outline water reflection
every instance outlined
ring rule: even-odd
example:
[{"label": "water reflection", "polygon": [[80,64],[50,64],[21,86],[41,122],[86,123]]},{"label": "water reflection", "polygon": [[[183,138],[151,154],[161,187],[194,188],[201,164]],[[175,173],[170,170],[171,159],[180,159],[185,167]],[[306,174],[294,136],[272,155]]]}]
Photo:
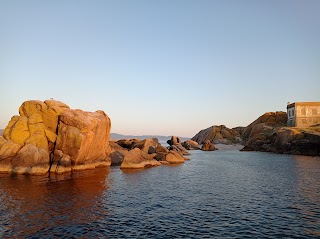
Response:
[{"label": "water reflection", "polygon": [[320,157],[298,156],[294,156],[295,163],[297,172],[297,182],[298,202],[296,206],[301,214],[301,218],[298,218],[303,221],[309,226],[305,228],[306,234],[320,236],[320,176],[319,172],[320,164]]},{"label": "water reflection", "polygon": [[[5,175],[0,175],[1,184],[0,191],[0,197],[2,204],[0,208],[0,220],[2,224],[0,227],[0,237],[5,237],[3,238],[36,236],[37,234],[46,235],[67,236],[71,232],[71,228],[67,228],[66,225],[81,225],[85,224],[89,227],[82,227],[79,236],[87,233],[82,230],[90,230],[89,224],[100,219],[101,217],[105,217],[108,212],[104,207],[102,211],[100,200],[108,187],[106,179],[109,173],[109,168],[101,168],[101,169],[76,172],[71,175],[62,175],[47,177],[37,176],[15,175],[11,176]],[[73,227],[72,235],[75,235]]]},{"label": "water reflection", "polygon": [[198,151],[192,154],[191,160],[179,165],[155,167],[142,170],[122,170],[118,167],[114,167],[74,173],[72,176],[66,175],[48,177],[0,175],[0,238],[107,238],[182,238],[186,237],[201,238],[319,238],[320,226],[320,158],[252,152],[246,153],[229,150],[209,152]]}]

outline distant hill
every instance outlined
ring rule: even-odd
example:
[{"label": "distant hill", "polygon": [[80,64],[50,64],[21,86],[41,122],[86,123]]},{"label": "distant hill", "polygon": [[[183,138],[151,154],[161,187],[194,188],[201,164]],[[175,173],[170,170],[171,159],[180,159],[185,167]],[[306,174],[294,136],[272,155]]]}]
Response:
[{"label": "distant hill", "polygon": [[3,129],[0,129],[0,136],[2,136],[4,131]]},{"label": "distant hill", "polygon": [[[133,135],[124,135],[115,133],[111,133],[110,136],[111,139],[116,140],[130,138],[144,139],[149,138],[156,138],[160,141],[165,142],[170,139],[171,139],[171,136],[152,135],[139,135],[141,136]],[[184,141],[191,138],[181,137],[181,140]]]}]

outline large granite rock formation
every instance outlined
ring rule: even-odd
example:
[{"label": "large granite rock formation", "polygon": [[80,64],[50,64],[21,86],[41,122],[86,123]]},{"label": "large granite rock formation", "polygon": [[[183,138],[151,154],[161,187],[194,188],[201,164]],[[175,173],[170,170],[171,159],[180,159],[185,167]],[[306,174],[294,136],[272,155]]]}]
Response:
[{"label": "large granite rock formation", "polygon": [[7,172],[33,174],[44,174],[49,171],[59,173],[74,170],[92,168],[103,165],[110,165],[110,160],[108,157],[110,150],[108,143],[111,125],[108,117],[103,111],[91,112],[86,112],[79,110],[72,110],[65,104],[61,102],[53,100],[40,101],[32,100],[24,102],[20,107],[19,112],[20,116],[13,116],[5,129],[2,138],[0,135],[0,172]]},{"label": "large granite rock formation", "polygon": [[241,144],[242,140],[238,129],[230,129],[223,125],[219,125],[221,126],[212,126],[206,129],[204,129],[199,132],[193,137],[190,139],[200,144],[202,144],[208,140],[213,143],[216,144],[237,144],[235,143]]},{"label": "large granite rock formation", "polygon": [[242,133],[243,138],[245,141],[245,147],[240,151],[263,151],[279,153],[309,155],[320,155],[320,127],[297,128],[293,127],[286,127],[287,115],[285,112],[268,112],[260,117],[245,128]]},{"label": "large granite rock formation", "polygon": [[111,166],[111,159],[108,157],[111,151],[109,144],[109,140],[111,124],[109,117],[102,111],[90,112],[85,112],[81,110],[69,110],[61,113],[59,123],[57,140],[55,150],[60,150],[66,155],[70,156],[71,164],[73,170],[84,169],[88,168],[89,169],[101,166]]},{"label": "large granite rock formation", "polygon": [[156,160],[150,155],[146,153],[142,150],[138,148],[133,148],[135,149],[130,150],[128,154],[125,156],[123,161],[120,167],[122,169],[136,169],[140,168],[156,166],[160,166],[162,164]]}]

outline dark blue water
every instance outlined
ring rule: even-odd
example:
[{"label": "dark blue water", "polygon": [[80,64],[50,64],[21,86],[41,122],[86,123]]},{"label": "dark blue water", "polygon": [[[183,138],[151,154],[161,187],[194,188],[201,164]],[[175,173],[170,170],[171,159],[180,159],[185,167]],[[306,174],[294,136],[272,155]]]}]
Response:
[{"label": "dark blue water", "polygon": [[212,152],[193,151],[190,161],[177,166],[163,166],[144,170],[122,171],[117,167],[75,173],[71,176],[48,177],[0,175],[0,237],[5,238],[19,237],[26,238],[129,238],[286,238],[320,238],[320,158],[252,152],[245,152],[221,150]]}]

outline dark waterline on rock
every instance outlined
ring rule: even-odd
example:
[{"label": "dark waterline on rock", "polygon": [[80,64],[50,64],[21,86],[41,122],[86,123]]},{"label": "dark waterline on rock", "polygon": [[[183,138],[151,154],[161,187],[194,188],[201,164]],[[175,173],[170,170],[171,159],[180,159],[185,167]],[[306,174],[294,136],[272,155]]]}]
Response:
[{"label": "dark waterline on rock", "polygon": [[73,173],[72,177],[61,175],[50,179],[41,176],[7,175],[0,175],[0,238],[20,237],[35,238],[76,237],[85,238],[99,237],[122,238],[126,237],[143,238],[210,238],[214,237],[243,238],[261,237],[266,238],[320,238],[320,158],[253,152],[241,152],[233,150],[223,150],[211,152],[192,151],[191,160],[177,166],[164,166],[142,170],[121,171],[118,167],[114,167]]}]

